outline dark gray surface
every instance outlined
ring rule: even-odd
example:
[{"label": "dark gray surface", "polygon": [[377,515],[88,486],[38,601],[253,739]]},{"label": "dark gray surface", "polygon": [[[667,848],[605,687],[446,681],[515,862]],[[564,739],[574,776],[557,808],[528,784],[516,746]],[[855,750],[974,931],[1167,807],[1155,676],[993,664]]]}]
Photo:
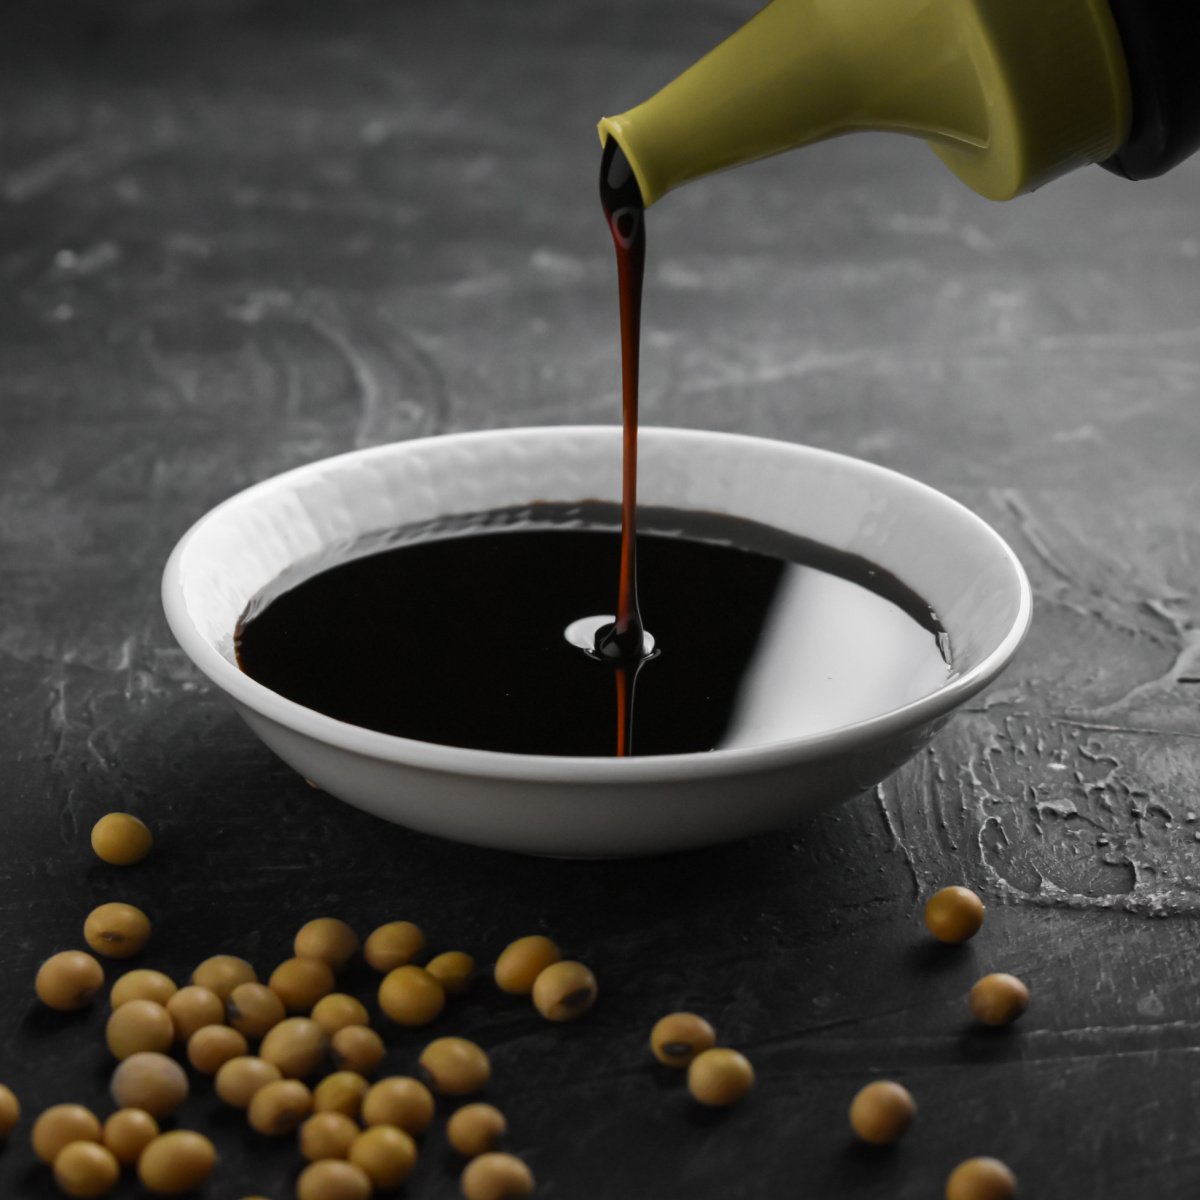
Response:
[{"label": "dark gray surface", "polygon": [[[612,256],[595,198],[595,117],[636,102],[749,14],[754,3],[423,4],[147,0],[7,5],[0,19],[0,663],[0,912],[4,933],[0,1077],[21,1095],[28,1116],[0,1158],[0,1196],[53,1194],[26,1147],[31,1115],[60,1099],[104,1105],[103,1003],[78,1018],[45,1013],[31,999],[36,964],[73,944],[90,906],[117,897],[145,906],[157,928],[143,961],[182,976],[207,952],[234,951],[270,971],[303,918],[337,912],[362,927],[400,916],[426,925],[434,945],[492,956],[510,936],[542,928],[597,969],[603,999],[577,1027],[551,1028],[483,984],[429,1031],[475,1034],[494,1054],[496,1099],[547,1197],[928,1197],[962,1156],[990,1152],[1011,1162],[1028,1197],[1191,1198],[1200,1188],[1196,914],[1200,909],[1200,611],[1197,600],[1200,410],[1198,161],[1155,183],[1129,185],[1093,168],[1007,206],[973,198],[916,142],[860,136],[694,185],[651,211],[644,365],[644,420],[763,434],[848,451],[912,474],[959,497],[1009,537],[1032,576],[1036,624],[1015,668],[880,792],[804,828],[705,853],[617,865],[538,862],[458,847],[392,828],[311,791],[261,747],[175,649],[158,609],[157,576],[174,539],[211,504],[246,483],[331,452],[413,435],[497,425],[617,420],[619,382]],[[757,1093],[725,1117],[700,1116],[643,1050],[650,1023],[675,1006],[703,1011],[757,1064]],[[199,1088],[181,1121],[214,1133],[223,1160],[204,1198],[291,1195],[295,1148],[256,1140]],[[849,1144],[843,1113],[858,1085],[880,1075],[901,1078],[918,1096],[920,1119],[895,1153],[865,1154]],[[938,953],[919,927],[919,897],[960,880],[983,892],[989,921],[968,949]],[[1019,973],[1035,997],[1017,1031],[982,1037],[966,1021],[966,987],[993,968]],[[88,827],[112,807],[141,812],[160,838],[151,861],[122,873],[90,857]],[[434,1133],[407,1195],[454,1196],[455,1165]],[[410,1069],[425,1032],[390,1035],[392,1068]]]}]

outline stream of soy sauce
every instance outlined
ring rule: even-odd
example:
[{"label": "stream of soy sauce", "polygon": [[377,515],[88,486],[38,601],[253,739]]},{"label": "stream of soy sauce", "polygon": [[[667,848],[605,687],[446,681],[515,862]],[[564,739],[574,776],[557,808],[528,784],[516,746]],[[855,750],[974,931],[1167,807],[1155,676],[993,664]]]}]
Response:
[{"label": "stream of soy sauce", "polygon": [[615,248],[618,272],[622,374],[623,452],[622,517],[619,585],[616,620],[597,633],[596,650],[602,657],[622,663],[636,662],[643,657],[644,631],[638,601],[636,561],[636,510],[639,360],[641,309],[645,254],[644,204],[631,168],[615,140],[609,139],[604,148],[600,173],[600,197]]},{"label": "stream of soy sauce", "polygon": [[641,309],[645,255],[645,207],[633,170],[614,138],[605,143],[602,155],[599,185],[602,206],[615,246],[618,274],[622,381],[623,450],[620,561],[616,620],[596,633],[595,652],[613,665],[616,685],[617,717],[617,757],[632,754],[633,706],[637,675],[645,659],[644,648],[645,633],[638,600],[636,549],[638,402]]}]

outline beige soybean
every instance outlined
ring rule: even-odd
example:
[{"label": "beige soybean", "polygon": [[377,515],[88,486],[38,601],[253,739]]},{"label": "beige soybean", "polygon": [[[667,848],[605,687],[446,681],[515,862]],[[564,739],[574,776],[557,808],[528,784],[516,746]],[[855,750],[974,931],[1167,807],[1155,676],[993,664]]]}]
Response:
[{"label": "beige soybean", "polygon": [[52,1163],[59,1152],[68,1144],[81,1141],[97,1142],[101,1141],[102,1129],[98,1119],[89,1109],[79,1104],[66,1103],[53,1106],[43,1111],[36,1120],[31,1131],[31,1142],[34,1153],[44,1163]]},{"label": "beige soybean", "polygon": [[310,1015],[331,1037],[341,1029],[351,1026],[369,1026],[369,1014],[364,1005],[354,997],[343,993],[331,993],[319,999],[312,1009]]},{"label": "beige soybean", "polygon": [[214,1144],[206,1137],[191,1130],[175,1130],[160,1135],[146,1147],[138,1161],[137,1172],[142,1185],[149,1191],[158,1195],[177,1195],[189,1192],[199,1187],[211,1174],[217,1158]]},{"label": "beige soybean", "polygon": [[481,1091],[487,1084],[491,1075],[490,1061],[485,1051],[474,1042],[460,1037],[442,1037],[430,1042],[420,1054],[419,1063],[423,1076],[433,1091],[446,1096],[465,1096]]},{"label": "beige soybean", "polygon": [[657,1060],[667,1066],[677,1068],[686,1068],[698,1054],[713,1047],[716,1041],[715,1031],[708,1021],[696,1014],[689,1012],[675,1012],[662,1017],[653,1027],[650,1038],[651,1051]]},{"label": "beige soybean", "polygon": [[496,1149],[507,1133],[507,1122],[502,1113],[492,1105],[480,1102],[475,1102],[464,1106],[455,1111],[448,1120],[446,1128],[447,1139],[453,1148],[466,1157],[472,1158]]},{"label": "beige soybean", "polygon": [[99,905],[86,918],[83,928],[84,939],[93,951],[106,957],[120,959],[131,957],[141,952],[150,938],[151,924],[146,914],[134,905],[116,902]]},{"label": "beige soybean", "polygon": [[210,1025],[197,1030],[187,1042],[187,1057],[192,1066],[202,1074],[213,1075],[227,1062],[235,1058],[247,1056],[248,1044],[244,1035],[231,1027],[223,1025]]},{"label": "beige soybean", "polygon": [[402,1129],[386,1125],[379,1125],[359,1134],[350,1147],[348,1154],[349,1161],[364,1171],[375,1188],[387,1190],[397,1187],[406,1180],[416,1163],[418,1155],[415,1143],[410,1135]]},{"label": "beige soybean", "polygon": [[140,999],[151,1000],[164,1006],[177,991],[177,986],[171,978],[162,972],[150,969],[140,968],[128,972],[120,977],[113,985],[110,994],[110,1006],[115,1009],[131,1000]]},{"label": "beige soybean", "polygon": [[251,1056],[239,1056],[228,1061],[219,1068],[214,1079],[214,1087],[219,1099],[232,1107],[246,1109],[256,1092],[267,1084],[280,1080],[283,1076],[278,1067],[260,1058]]},{"label": "beige soybean", "polygon": [[518,1200],[531,1194],[534,1188],[534,1177],[526,1164],[514,1156],[499,1152],[488,1152],[472,1159],[464,1169],[461,1179],[461,1189],[465,1200]]},{"label": "beige soybean", "polygon": [[979,1022],[987,1026],[998,1027],[1010,1024],[1022,1015],[1028,1006],[1030,998],[1029,990],[1023,982],[1010,974],[994,973],[981,978],[972,988],[969,994],[969,1006],[972,1013]]},{"label": "beige soybean", "polygon": [[192,984],[181,988],[170,997],[165,1006],[173,1021],[177,1041],[186,1042],[199,1029],[210,1025],[223,1023],[225,1016],[225,1006],[221,996],[205,986]]},{"label": "beige soybean", "polygon": [[163,1054],[155,1052],[139,1052],[128,1057],[118,1065],[111,1078],[110,1091],[117,1105],[122,1108],[141,1108],[159,1120],[172,1115],[188,1096],[187,1075],[177,1062]]},{"label": "beige soybean", "polygon": [[105,1038],[109,1051],[120,1061],[135,1053],[146,1051],[166,1052],[174,1042],[174,1027],[171,1016],[162,1005],[152,1000],[138,999],[128,1001],[113,1011],[106,1024]]},{"label": "beige soybean", "polygon": [[441,1013],[445,1005],[445,993],[440,983],[421,967],[409,964],[393,969],[381,982],[378,994],[378,1003],[384,1014],[394,1022],[409,1027],[417,1027],[430,1023]]},{"label": "beige soybean", "polygon": [[339,1070],[352,1071],[365,1076],[373,1075],[385,1060],[386,1048],[383,1040],[377,1032],[365,1026],[352,1025],[341,1029],[334,1033],[330,1041],[330,1050],[333,1061]]},{"label": "beige soybean", "polygon": [[906,1088],[892,1081],[875,1081],[863,1087],[854,1097],[849,1108],[850,1125],[859,1139],[874,1145],[889,1145],[900,1139],[908,1129],[916,1112],[915,1102]]},{"label": "beige soybean", "polygon": [[335,985],[333,969],[323,959],[293,957],[278,965],[269,978],[268,985],[281,999],[290,1014],[308,1013],[321,998],[332,992]]},{"label": "beige soybean", "polygon": [[297,933],[294,940],[293,948],[295,957],[322,959],[336,972],[344,970],[359,948],[359,937],[347,923],[339,919],[325,917],[307,922]]},{"label": "beige soybean", "polygon": [[210,957],[198,965],[192,973],[191,984],[213,991],[224,1003],[236,987],[243,983],[257,982],[257,974],[251,963],[237,956],[224,954]]},{"label": "beige soybean", "polygon": [[441,984],[447,995],[460,995],[468,990],[474,979],[476,964],[472,956],[460,951],[447,951],[436,956],[425,964],[425,969]]},{"label": "beige soybean", "polygon": [[302,1156],[310,1162],[325,1159],[345,1159],[351,1145],[361,1131],[355,1121],[341,1113],[328,1111],[316,1113],[305,1120],[299,1131],[299,1145]]},{"label": "beige soybean", "polygon": [[399,967],[410,963],[423,952],[426,943],[424,934],[419,927],[409,921],[396,921],[380,926],[371,933],[363,944],[364,960],[376,971],[385,974]]},{"label": "beige soybean", "polygon": [[277,994],[266,985],[256,982],[247,982],[238,985],[230,993],[226,1001],[226,1017],[231,1027],[248,1037],[260,1038],[285,1018],[286,1012],[283,1002]]},{"label": "beige soybean", "polygon": [[42,1003],[57,1011],[73,1011],[86,1007],[100,991],[104,982],[103,969],[95,958],[85,952],[69,950],[57,953],[41,964],[35,979],[35,992]]},{"label": "beige soybean", "polygon": [[750,1091],[754,1083],[754,1071],[749,1061],[737,1051],[729,1048],[711,1048],[700,1053],[689,1065],[687,1079],[690,1092],[697,1101],[708,1106],[725,1107],[737,1102]]},{"label": "beige soybean", "polygon": [[120,1165],[114,1155],[104,1146],[92,1141],[76,1141],[65,1146],[54,1159],[53,1170],[55,1181],[61,1191],[71,1197],[89,1200],[107,1195],[117,1183],[120,1173]]},{"label": "beige soybean", "polygon": [[532,992],[536,979],[548,967],[562,959],[561,949],[550,939],[542,935],[529,935],[513,941],[501,952],[494,969],[494,978],[501,990],[510,994],[528,994]]},{"label": "beige soybean", "polygon": [[104,1123],[102,1135],[103,1144],[109,1149],[120,1164],[127,1166],[135,1164],[142,1151],[160,1132],[158,1123],[149,1113],[141,1109],[125,1108],[111,1114]]},{"label": "beige soybean", "polygon": [[959,944],[968,940],[978,932],[984,922],[985,908],[979,896],[969,889],[958,885],[942,888],[931,896],[924,907],[924,921],[931,934],[938,940],[947,944]]},{"label": "beige soybean", "polygon": [[6,1085],[0,1084],[0,1140],[6,1138],[19,1121],[21,1112],[20,1103],[15,1093]]},{"label": "beige soybean", "polygon": [[111,812],[101,817],[92,828],[90,838],[93,851],[103,861],[111,865],[128,866],[141,861],[148,855],[153,846],[153,837],[149,828],[138,817],[122,812]]},{"label": "beige soybean", "polygon": [[293,1017],[284,1020],[270,1030],[264,1038],[259,1049],[260,1057],[277,1066],[285,1078],[302,1079],[314,1074],[329,1049],[328,1034],[315,1022],[305,1017]]},{"label": "beige soybean", "polygon": [[946,1200],[1010,1200],[1016,1194],[1017,1180],[1012,1171],[1001,1161],[988,1157],[978,1157],[961,1162],[951,1173],[947,1180],[945,1191]]},{"label": "beige soybean", "polygon": [[311,1164],[303,1170],[297,1180],[296,1191],[297,1200],[368,1200],[373,1190],[370,1178],[359,1168],[350,1162],[328,1159]]},{"label": "beige soybean", "polygon": [[323,1078],[313,1090],[313,1103],[315,1112],[337,1112],[357,1121],[361,1110],[362,1101],[370,1086],[363,1076],[352,1071],[340,1070]]},{"label": "beige soybean", "polygon": [[412,1135],[419,1135],[428,1128],[434,1118],[435,1104],[433,1095],[421,1081],[407,1076],[392,1076],[379,1081],[370,1088],[363,1098],[360,1113],[365,1126],[390,1125],[399,1128]]},{"label": "beige soybean", "polygon": [[560,961],[545,968],[536,978],[532,991],[534,1005],[542,1016],[553,1022],[564,1022],[576,1019],[588,1011],[595,1002],[598,989],[595,976],[583,963],[570,961]]},{"label": "beige soybean", "polygon": [[282,1079],[265,1085],[256,1092],[250,1101],[247,1110],[249,1124],[258,1132],[266,1135],[277,1136],[293,1132],[312,1113],[312,1094],[304,1084],[294,1079]]}]

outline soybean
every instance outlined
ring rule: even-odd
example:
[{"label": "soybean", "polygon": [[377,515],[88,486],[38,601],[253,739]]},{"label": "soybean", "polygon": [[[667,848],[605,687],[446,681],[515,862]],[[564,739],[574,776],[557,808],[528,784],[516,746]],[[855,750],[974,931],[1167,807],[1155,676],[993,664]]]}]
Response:
[{"label": "soybean", "polygon": [[268,985],[280,998],[289,1013],[308,1013],[321,998],[332,992],[335,985],[333,969],[323,959],[294,957],[278,965],[269,978]]},{"label": "soybean", "polygon": [[354,1120],[340,1113],[329,1111],[317,1113],[307,1118],[301,1126],[299,1133],[299,1143],[301,1154],[310,1162],[325,1159],[346,1159],[351,1145],[361,1132]]},{"label": "soybean", "polygon": [[427,963],[425,969],[441,984],[447,995],[459,995],[467,991],[473,981],[476,965],[473,957],[461,951],[448,951],[436,956]]},{"label": "soybean", "polygon": [[120,1063],[113,1074],[110,1086],[111,1094],[120,1108],[140,1108],[159,1120],[172,1115],[188,1096],[187,1076],[179,1064],[165,1055],[157,1052],[140,1052],[132,1055]]},{"label": "soybean", "polygon": [[5,1139],[19,1121],[21,1110],[19,1100],[13,1091],[7,1086],[0,1084],[0,1140]]},{"label": "soybean", "polygon": [[173,1021],[177,1041],[186,1042],[198,1030],[206,1026],[221,1023],[225,1016],[225,1005],[220,996],[209,988],[193,984],[180,989],[171,996],[165,1006]]},{"label": "soybean", "polygon": [[447,1123],[446,1130],[447,1139],[453,1148],[466,1157],[472,1158],[495,1149],[507,1132],[507,1122],[502,1113],[492,1105],[476,1101],[453,1112]]},{"label": "soybean", "polygon": [[501,990],[510,994],[529,994],[533,989],[536,979],[548,967],[562,959],[562,952],[551,939],[542,935],[529,935],[513,941],[501,952],[494,969],[494,978]]},{"label": "soybean", "polygon": [[363,945],[364,960],[376,971],[385,974],[400,966],[410,963],[421,954],[425,946],[425,936],[419,927],[409,921],[396,921],[380,926],[370,934]]},{"label": "soybean", "polygon": [[197,1030],[187,1042],[187,1057],[192,1066],[202,1074],[213,1075],[227,1062],[235,1058],[247,1056],[248,1044],[244,1035],[231,1027],[223,1025],[210,1025]]},{"label": "soybean", "polygon": [[595,1002],[598,988],[595,976],[583,963],[569,961],[560,961],[545,968],[537,977],[533,985],[532,994],[534,1005],[544,1018],[554,1022],[564,1022],[576,1019],[588,1011]]},{"label": "soybean", "polygon": [[1002,1161],[987,1157],[978,1157],[961,1162],[951,1173],[947,1180],[945,1192],[946,1200],[1008,1200],[1016,1194],[1017,1181],[1013,1173]]},{"label": "soybean", "polygon": [[716,1039],[715,1031],[709,1022],[696,1014],[688,1012],[675,1012],[662,1017],[652,1029],[650,1039],[651,1050],[657,1060],[667,1066],[677,1068],[686,1068],[698,1054],[714,1046]]},{"label": "soybean", "polygon": [[105,1037],[108,1048],[115,1058],[122,1061],[135,1053],[146,1051],[164,1052],[170,1048],[174,1039],[174,1027],[171,1016],[161,1004],[151,1000],[139,999],[129,1001],[112,1011],[106,1024]]},{"label": "soybean", "polygon": [[236,986],[230,993],[226,1001],[226,1014],[229,1024],[247,1037],[260,1038],[285,1018],[286,1012],[283,1002],[268,986],[257,982],[246,982]]},{"label": "soybean", "polygon": [[417,1148],[411,1136],[401,1128],[381,1124],[357,1135],[348,1152],[349,1161],[361,1169],[368,1177],[375,1188],[386,1190],[397,1187],[408,1178],[417,1160]]},{"label": "soybean", "polygon": [[734,1104],[750,1091],[754,1083],[754,1071],[749,1061],[737,1051],[729,1048],[711,1048],[700,1053],[689,1065],[687,1078],[689,1090],[697,1101],[710,1107],[724,1107]]},{"label": "soybean", "polygon": [[296,934],[293,947],[295,956],[322,959],[336,972],[343,971],[359,948],[359,938],[348,924],[340,919],[327,917],[315,919],[306,923]]},{"label": "soybean", "polygon": [[251,963],[237,956],[223,954],[210,957],[198,965],[193,972],[191,979],[192,984],[213,991],[223,1003],[239,984],[257,981],[257,974]]},{"label": "soybean", "polygon": [[216,1073],[214,1084],[216,1093],[221,1100],[230,1106],[243,1109],[247,1107],[255,1094],[265,1085],[282,1079],[282,1074],[277,1066],[258,1057],[238,1056],[223,1064]]},{"label": "soybean", "polygon": [[69,1196],[88,1200],[107,1195],[117,1183],[120,1173],[120,1165],[112,1153],[103,1146],[91,1141],[78,1141],[67,1144],[56,1156],[53,1163],[54,1178],[60,1190]]},{"label": "soybean", "polygon": [[292,1017],[284,1020],[270,1030],[264,1038],[259,1049],[260,1057],[277,1066],[285,1078],[302,1079],[314,1073],[329,1048],[329,1039],[325,1032],[316,1022],[304,1017]]},{"label": "soybean", "polygon": [[102,1135],[103,1144],[108,1148],[119,1163],[126,1166],[135,1164],[143,1149],[160,1134],[158,1122],[145,1110],[125,1107],[110,1115],[104,1123]]},{"label": "soybean", "polygon": [[99,905],[86,918],[83,929],[84,939],[94,952],[110,958],[122,959],[134,956],[144,948],[151,934],[151,924],[146,914],[135,906],[118,902]]},{"label": "soybean", "polygon": [[941,889],[929,898],[924,909],[924,921],[930,932],[938,940],[947,944],[959,944],[972,938],[982,926],[986,910],[979,896],[969,889],[961,886],[950,886]]},{"label": "soybean", "polygon": [[189,1192],[199,1187],[212,1172],[216,1159],[216,1152],[212,1142],[201,1134],[188,1130],[175,1130],[160,1135],[146,1147],[138,1161],[137,1170],[142,1185],[150,1192],[161,1195],[175,1195]]},{"label": "soybean", "polygon": [[53,1106],[43,1111],[36,1120],[31,1131],[31,1142],[35,1155],[44,1163],[52,1163],[60,1151],[68,1144],[79,1141],[100,1142],[102,1134],[100,1122],[88,1108],[78,1104],[68,1103]]},{"label": "soybean", "polygon": [[356,1072],[364,1076],[374,1074],[383,1062],[386,1055],[385,1043],[377,1032],[365,1026],[352,1025],[339,1030],[332,1037],[330,1043],[331,1056],[338,1069]]},{"label": "soybean", "polygon": [[364,1005],[354,997],[343,993],[332,993],[322,997],[312,1008],[310,1015],[331,1037],[343,1028],[369,1025],[369,1015]]},{"label": "soybean", "polygon": [[854,1097],[849,1108],[849,1121],[854,1132],[861,1140],[874,1145],[889,1145],[900,1139],[907,1130],[916,1112],[915,1102],[906,1088],[892,1081],[875,1081],[863,1087]]},{"label": "soybean", "polygon": [[487,1152],[473,1159],[466,1167],[461,1178],[461,1189],[466,1200],[517,1200],[531,1194],[534,1188],[533,1176],[527,1165],[512,1155],[498,1152]]},{"label": "soybean", "polygon": [[165,1006],[178,989],[173,980],[161,971],[140,968],[128,972],[120,977],[114,984],[110,992],[110,1006],[115,1009],[132,1000],[139,999],[150,1000]]},{"label": "soybean", "polygon": [[91,829],[91,844],[94,851],[101,860],[112,865],[129,866],[141,861],[148,855],[153,845],[153,836],[145,823],[135,816],[122,812],[111,812],[101,817]]},{"label": "soybean", "polygon": [[430,1090],[417,1079],[406,1076],[392,1076],[379,1081],[370,1088],[362,1099],[361,1118],[365,1126],[392,1125],[412,1135],[419,1135],[428,1128],[434,1118],[435,1102]]},{"label": "soybean", "polygon": [[35,990],[39,999],[50,1008],[60,1011],[74,1011],[86,1007],[100,991],[104,982],[103,970],[97,960],[86,952],[70,950],[57,953],[42,963],[36,975]]},{"label": "soybean", "polygon": [[372,1192],[371,1180],[360,1168],[349,1162],[334,1160],[323,1160],[311,1164],[302,1171],[297,1181],[296,1192],[297,1200],[368,1200]]},{"label": "soybean", "polygon": [[428,1044],[419,1056],[419,1063],[423,1076],[434,1091],[445,1096],[465,1096],[481,1091],[489,1081],[491,1074],[490,1061],[485,1051],[474,1042],[460,1037],[441,1037]]},{"label": "soybean", "polygon": [[981,978],[972,988],[969,994],[969,1006],[972,1013],[979,1022],[987,1026],[998,1027],[1010,1024],[1022,1015],[1028,1005],[1030,997],[1028,987],[1011,974],[995,973]]},{"label": "soybean", "polygon": [[370,1086],[362,1075],[346,1070],[341,1070],[327,1076],[319,1082],[313,1090],[314,1112],[338,1112],[352,1119],[358,1119],[361,1109],[362,1101]]},{"label": "soybean", "polygon": [[445,1004],[445,991],[437,980],[421,967],[409,964],[395,968],[382,980],[378,994],[378,1002],[385,1015],[398,1024],[415,1027],[431,1023],[442,1011]]},{"label": "soybean", "polygon": [[249,1124],[259,1133],[275,1136],[293,1132],[312,1112],[312,1094],[304,1084],[294,1079],[282,1079],[265,1085],[256,1092],[250,1101],[247,1112]]}]

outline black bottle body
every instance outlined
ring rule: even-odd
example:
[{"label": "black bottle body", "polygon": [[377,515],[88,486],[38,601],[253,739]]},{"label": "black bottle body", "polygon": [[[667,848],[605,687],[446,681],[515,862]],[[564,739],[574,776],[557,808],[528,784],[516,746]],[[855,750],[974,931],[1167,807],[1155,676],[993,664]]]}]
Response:
[{"label": "black bottle body", "polygon": [[1112,15],[1119,31],[1129,73],[1132,103],[1132,118],[1129,136],[1118,152],[1100,165],[1131,180],[1152,178],[1165,173],[1200,148],[1200,0],[1109,0]]}]

